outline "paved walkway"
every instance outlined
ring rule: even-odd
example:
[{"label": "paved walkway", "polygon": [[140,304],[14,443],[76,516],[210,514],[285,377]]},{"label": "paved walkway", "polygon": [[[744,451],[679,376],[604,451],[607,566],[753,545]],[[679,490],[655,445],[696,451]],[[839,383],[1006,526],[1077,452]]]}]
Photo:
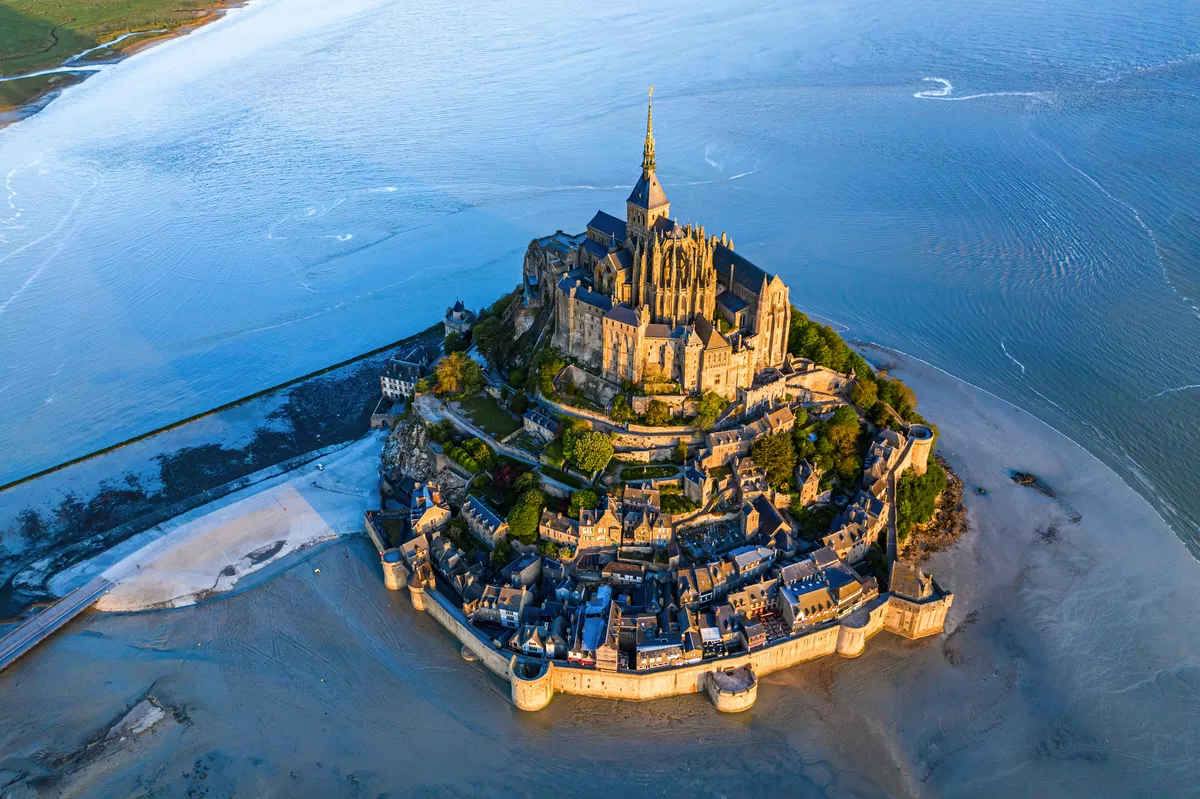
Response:
[{"label": "paved walkway", "polygon": [[4,669],[47,637],[85,610],[112,587],[113,583],[99,575],[83,586],[74,590],[41,612],[26,621],[0,640],[0,670]]}]

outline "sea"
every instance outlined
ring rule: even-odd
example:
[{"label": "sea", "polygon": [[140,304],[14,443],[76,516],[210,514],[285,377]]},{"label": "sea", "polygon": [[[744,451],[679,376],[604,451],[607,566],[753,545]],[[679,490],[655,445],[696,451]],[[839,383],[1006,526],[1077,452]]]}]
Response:
[{"label": "sea", "polygon": [[648,88],[653,85],[658,172],[678,219],[731,235],[739,252],[789,283],[793,302],[853,338],[907,353],[1024,408],[1084,447],[1147,499],[1194,553],[1200,548],[1200,13],[1185,0],[995,0],[967,5],[928,1],[605,3],[254,0],[217,22],[101,71],[0,134],[0,485],[425,329],[458,299],[479,308],[516,284],[529,239],[560,230],[579,232],[598,208],[618,215],[639,172]]}]

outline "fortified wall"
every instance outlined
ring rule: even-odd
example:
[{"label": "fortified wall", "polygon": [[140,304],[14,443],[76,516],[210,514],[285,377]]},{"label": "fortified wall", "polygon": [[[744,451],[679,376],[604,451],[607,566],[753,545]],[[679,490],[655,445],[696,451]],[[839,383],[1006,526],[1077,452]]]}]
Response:
[{"label": "fortified wall", "polygon": [[558,661],[548,661],[499,651],[469,623],[465,616],[435,589],[428,589],[410,574],[402,583],[395,571],[404,565],[387,559],[381,551],[388,587],[407,585],[414,609],[427,612],[493,673],[510,683],[512,701],[518,708],[531,711],[545,708],[556,693],[602,698],[641,701],[706,691],[720,712],[737,712],[751,708],[756,697],[758,677],[828,655],[856,657],[864,652],[867,640],[883,629],[911,640],[941,632],[954,595],[949,593],[919,601],[885,593],[834,624],[783,640],[749,653],[728,656],[696,664],[649,671],[605,671]]}]

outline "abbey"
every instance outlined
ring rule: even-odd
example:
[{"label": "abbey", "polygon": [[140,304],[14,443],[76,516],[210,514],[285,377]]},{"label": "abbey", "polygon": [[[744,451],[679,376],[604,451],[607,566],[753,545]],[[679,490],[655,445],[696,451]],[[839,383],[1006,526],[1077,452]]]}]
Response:
[{"label": "abbey", "polygon": [[651,107],[648,116],[641,175],[628,198],[624,220],[598,210],[583,234],[572,236],[561,233],[532,241],[526,254],[524,268],[526,302],[553,307],[553,345],[611,383],[630,382],[637,385],[679,384],[685,392],[714,391],[731,399],[739,388],[750,387],[757,371],[784,363],[790,317],[788,288],[778,276],[769,274],[735,252],[731,237],[708,234],[703,226],[679,224],[670,217],[670,203],[657,177]]}]

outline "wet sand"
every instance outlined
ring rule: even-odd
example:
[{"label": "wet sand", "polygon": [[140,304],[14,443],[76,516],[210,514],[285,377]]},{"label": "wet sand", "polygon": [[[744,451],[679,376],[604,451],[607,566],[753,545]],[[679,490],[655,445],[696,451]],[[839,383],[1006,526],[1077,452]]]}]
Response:
[{"label": "wet sand", "polygon": [[[89,613],[0,677],[0,782],[6,795],[235,795],[337,796],[645,793],[649,795],[750,795],[783,788],[798,796],[1193,795],[1200,761],[1200,647],[1194,636],[1200,566],[1145,502],[1089,454],[1024,413],[918,363],[896,357],[896,372],[919,393],[922,412],[941,426],[939,450],[965,482],[971,533],[928,566],[956,596],[946,636],[911,643],[882,632],[855,661],[828,658],[764,678],[754,710],[735,716],[718,715],[701,695],[637,704],[556,696],[546,711],[527,715],[510,706],[507,686],[460,656],[451,639],[403,597],[383,589],[374,549],[357,537],[300,555],[257,586],[183,609],[125,614]],[[100,740],[133,709],[136,719],[162,719],[142,732]],[[1035,473],[1057,493],[1053,498],[1011,482],[1009,469]]]}]

